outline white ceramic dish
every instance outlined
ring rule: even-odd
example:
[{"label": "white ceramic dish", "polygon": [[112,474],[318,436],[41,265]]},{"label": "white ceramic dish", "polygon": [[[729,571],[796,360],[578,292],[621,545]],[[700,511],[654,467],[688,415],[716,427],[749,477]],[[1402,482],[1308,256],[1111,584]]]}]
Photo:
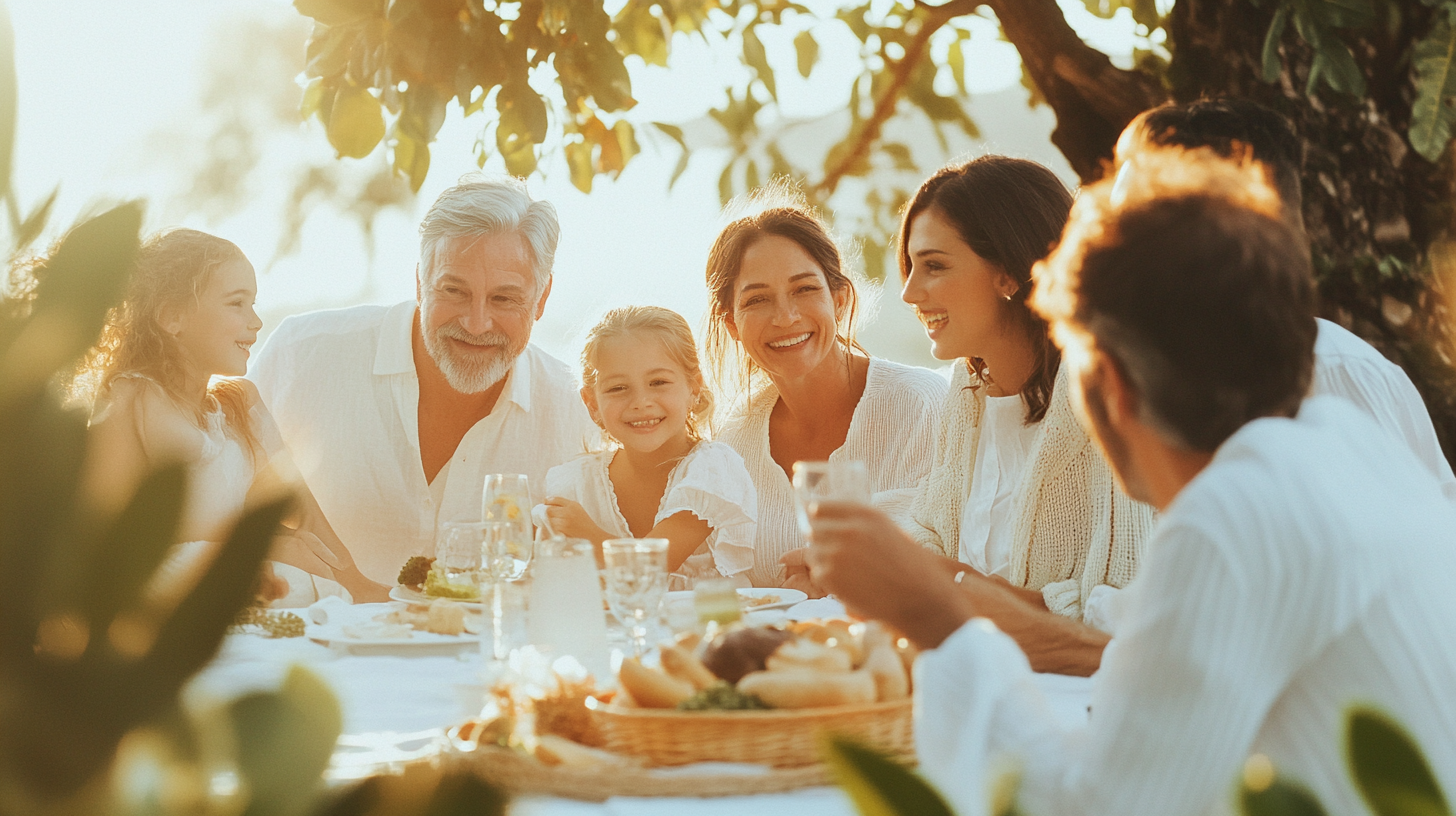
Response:
[{"label": "white ceramic dish", "polygon": [[[807,599],[807,595],[802,591],[784,588],[739,588],[737,591],[741,600],[769,597],[778,597],[776,601],[766,604],[754,605],[744,602],[744,612],[751,612],[787,608]],[[665,602],[669,605],[686,604],[691,606],[694,594],[691,590],[668,592]]]},{"label": "white ceramic dish", "polygon": [[[389,596],[392,600],[414,604],[429,604],[438,599],[424,594],[411,588],[396,584],[389,592]],[[481,602],[450,599],[444,599],[463,604],[469,609],[483,609]]]}]

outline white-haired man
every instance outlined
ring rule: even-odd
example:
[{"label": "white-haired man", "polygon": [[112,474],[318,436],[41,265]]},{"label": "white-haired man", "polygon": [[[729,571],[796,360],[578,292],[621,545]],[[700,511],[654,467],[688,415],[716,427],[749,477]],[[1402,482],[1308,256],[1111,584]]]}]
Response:
[{"label": "white-haired man", "polygon": [[524,473],[538,486],[549,468],[585,450],[599,435],[582,404],[569,367],[529,344],[531,329],[546,307],[559,231],[555,210],[548,202],[532,200],[519,179],[472,176],[441,194],[423,218],[415,301],[312,313],[286,319],[271,336],[250,372],[325,514],[367,577],[390,585],[409,556],[433,554],[437,525],[447,521],[480,519],[483,478],[488,473]]}]

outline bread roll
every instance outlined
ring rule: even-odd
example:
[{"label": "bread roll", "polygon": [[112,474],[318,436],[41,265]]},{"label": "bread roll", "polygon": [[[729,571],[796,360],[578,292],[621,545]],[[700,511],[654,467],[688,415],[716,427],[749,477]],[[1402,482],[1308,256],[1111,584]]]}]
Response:
[{"label": "bread roll", "polygon": [[643,666],[634,658],[625,658],[622,663],[618,673],[618,680],[621,685],[642,708],[672,708],[695,693],[694,687],[689,683]]},{"label": "bread roll", "polygon": [[661,663],[666,672],[677,679],[687,681],[698,691],[718,682],[718,678],[687,650],[678,646],[663,646],[660,650]]},{"label": "bread roll", "polygon": [[847,650],[832,647],[801,638],[786,643],[766,659],[766,668],[770,671],[777,671],[803,669],[825,672],[849,672],[852,668],[852,658]]},{"label": "bread roll", "polygon": [[875,702],[877,691],[874,677],[865,671],[824,672],[806,669],[760,671],[746,676],[736,685],[740,692],[755,695],[774,708],[810,708]]},{"label": "bread roll", "polygon": [[867,625],[864,635],[864,646],[867,653],[862,667],[874,677],[878,689],[877,697],[880,701],[899,700],[909,696],[909,677],[896,649],[890,632],[879,623],[872,622]]},{"label": "bread roll", "polygon": [[641,764],[638,759],[579,744],[561,736],[550,734],[538,736],[534,754],[537,759],[548,765],[562,765],[578,767],[605,766],[616,765],[627,766]]}]

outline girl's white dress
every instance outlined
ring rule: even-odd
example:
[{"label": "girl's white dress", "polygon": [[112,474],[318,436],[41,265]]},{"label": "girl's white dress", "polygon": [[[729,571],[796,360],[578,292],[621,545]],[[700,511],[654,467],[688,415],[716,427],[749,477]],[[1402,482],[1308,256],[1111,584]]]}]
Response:
[{"label": "girl's white dress", "polygon": [[[757,500],[754,484],[739,454],[726,444],[702,440],[674,467],[654,520],[655,524],[686,510],[709,524],[713,532],[670,578],[669,590],[691,589],[701,577],[734,578],[740,586],[749,586],[747,572],[753,566]],[[608,467],[617,450],[584,454],[549,470],[545,479],[546,495],[565,498],[580,503],[593,522],[614,537],[630,538],[634,537],[618,506]]]},{"label": "girl's white dress", "polygon": [[[257,470],[242,441],[229,432],[221,406],[214,401],[212,409],[206,416],[206,428],[200,431],[202,442],[201,455],[190,465],[187,497],[179,530],[184,538],[192,538],[227,526],[241,517]],[[206,555],[213,547],[208,541],[194,540],[176,545],[164,561],[152,584],[153,590],[163,595],[188,592],[211,562]],[[293,608],[307,606],[324,597],[337,595],[352,603],[351,593],[335,581],[311,574],[294,566],[275,561],[270,563],[275,575],[288,583],[288,594],[270,604],[275,608]],[[251,418],[266,456],[272,458],[283,451],[281,438],[266,411],[254,406]],[[140,374],[122,374],[121,377],[152,381]],[[104,415],[103,411],[92,421],[99,421]]]}]

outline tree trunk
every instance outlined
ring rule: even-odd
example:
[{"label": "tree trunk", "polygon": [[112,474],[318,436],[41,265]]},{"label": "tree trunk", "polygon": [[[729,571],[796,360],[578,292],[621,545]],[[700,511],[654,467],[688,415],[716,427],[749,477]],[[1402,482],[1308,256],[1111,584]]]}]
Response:
[{"label": "tree trunk", "polygon": [[[1283,113],[1294,122],[1305,142],[1303,215],[1311,243],[1322,316],[1346,326],[1404,368],[1424,398],[1447,457],[1456,463],[1456,370],[1452,366],[1451,316],[1432,270],[1432,246],[1452,234],[1453,177],[1449,151],[1438,168],[1416,154],[1405,141],[1414,94],[1408,63],[1410,45],[1428,28],[1432,11],[1418,3],[1385,4],[1391,16],[1351,43],[1369,85],[1364,100],[1338,94],[1321,85],[1314,98],[1304,94],[1312,55],[1288,25],[1283,38],[1284,71],[1273,85],[1261,81],[1261,54],[1273,11],[1256,9],[1248,0],[1177,0],[1165,25],[1173,58],[1165,78],[1175,101],[1189,101],[1208,95],[1250,98]],[[1100,177],[1103,161],[1110,160],[1116,136],[1136,112],[1164,101],[1163,87],[1152,75],[1115,69],[1104,56],[1077,39],[1052,0],[989,0],[1007,34],[1059,121],[1052,139],[1085,182]]]}]

